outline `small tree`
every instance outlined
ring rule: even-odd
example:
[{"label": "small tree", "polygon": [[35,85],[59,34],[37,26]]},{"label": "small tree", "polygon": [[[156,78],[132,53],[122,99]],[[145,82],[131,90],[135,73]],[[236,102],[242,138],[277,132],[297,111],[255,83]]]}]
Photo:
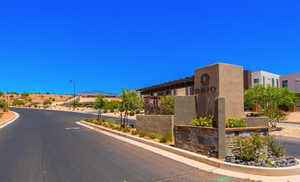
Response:
[{"label": "small tree", "polygon": [[99,120],[102,119],[101,111],[105,106],[105,99],[104,101],[105,96],[103,95],[98,95],[96,100],[94,104],[94,109],[98,110],[98,115],[97,119]]},{"label": "small tree", "polygon": [[[128,116],[130,113],[134,113],[138,110],[141,110],[143,107],[143,101],[141,97],[140,98],[136,92],[137,91],[132,90],[132,91],[125,89],[123,89],[123,91],[121,95],[122,100],[119,106],[119,110],[121,113],[121,123],[122,127],[125,127],[128,123]],[[124,111],[124,116],[123,114]]]},{"label": "small tree", "polygon": [[0,108],[1,108],[3,112],[7,112],[8,110],[8,104],[4,101],[6,100],[1,99],[0,102]]},{"label": "small tree", "polygon": [[172,95],[166,95],[168,96],[164,96],[160,97],[160,109],[161,114],[174,114],[174,103],[175,97]]},{"label": "small tree", "polygon": [[296,93],[292,91],[287,88],[280,88],[268,86],[256,85],[258,86],[256,86],[245,91],[245,105],[247,105],[252,106],[257,104],[260,106],[261,110],[264,114],[266,116],[270,119],[269,120],[268,122],[269,126],[276,127],[276,125],[279,121],[284,119],[286,115],[286,113],[278,109],[280,107],[278,106],[283,106],[292,107],[295,103],[297,99],[296,94]]}]

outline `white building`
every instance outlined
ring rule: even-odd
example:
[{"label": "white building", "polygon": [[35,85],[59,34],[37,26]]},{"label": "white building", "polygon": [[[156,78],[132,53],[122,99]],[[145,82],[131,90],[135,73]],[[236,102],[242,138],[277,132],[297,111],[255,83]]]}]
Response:
[{"label": "white building", "polygon": [[252,84],[253,86],[258,85],[269,85],[275,87],[280,87],[280,75],[264,71],[255,71],[257,72],[252,72]]}]

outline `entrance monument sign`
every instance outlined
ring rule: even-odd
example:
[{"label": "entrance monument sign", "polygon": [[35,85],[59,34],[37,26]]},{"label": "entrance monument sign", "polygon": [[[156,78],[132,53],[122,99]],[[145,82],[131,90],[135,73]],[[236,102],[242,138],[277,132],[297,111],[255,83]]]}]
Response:
[{"label": "entrance monument sign", "polygon": [[243,86],[243,67],[239,66],[221,63],[208,66],[195,70],[195,79],[194,92],[196,96],[196,100],[197,114],[198,117],[204,116],[209,114],[216,116],[216,99],[222,97],[225,99],[225,118],[244,118],[244,100],[243,95],[244,91]]}]

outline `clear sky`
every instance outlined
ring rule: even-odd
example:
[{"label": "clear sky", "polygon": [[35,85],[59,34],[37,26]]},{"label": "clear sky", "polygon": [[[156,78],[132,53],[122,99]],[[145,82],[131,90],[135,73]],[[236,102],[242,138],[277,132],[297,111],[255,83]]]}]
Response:
[{"label": "clear sky", "polygon": [[135,89],[192,75],[193,71],[199,67],[218,62],[222,62],[241,65],[250,70],[264,70],[280,74],[300,72],[300,0],[281,1],[277,0],[239,0],[235,1],[225,0],[216,1],[198,0],[193,1],[155,0],[148,1],[136,0],[116,0],[112,1],[90,0],[79,1],[73,0],[12,0],[1,2],[0,11],[0,54],[1,68],[0,90],[5,91],[32,92],[36,91],[62,93],[72,93],[72,87],[68,80],[75,80],[79,91],[98,90],[117,93],[123,88]]}]

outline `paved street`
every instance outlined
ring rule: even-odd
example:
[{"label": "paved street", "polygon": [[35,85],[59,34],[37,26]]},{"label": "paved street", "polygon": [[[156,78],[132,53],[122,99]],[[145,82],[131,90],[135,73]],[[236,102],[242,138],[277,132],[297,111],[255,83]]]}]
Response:
[{"label": "paved street", "polygon": [[20,114],[20,118],[10,125],[0,130],[0,181],[7,182],[126,182],[167,182],[171,181],[178,182],[205,182],[222,181],[243,182],[248,180],[242,180],[230,178],[222,178],[223,176],[207,173],[193,168],[151,152],[120,141],[94,131],[80,127],[74,123],[82,117],[91,117],[91,115],[52,111],[17,109],[13,109]]},{"label": "paved street", "polygon": [[276,137],[281,145],[286,148],[285,149],[286,154],[299,158],[300,158],[300,139],[289,137]]}]

